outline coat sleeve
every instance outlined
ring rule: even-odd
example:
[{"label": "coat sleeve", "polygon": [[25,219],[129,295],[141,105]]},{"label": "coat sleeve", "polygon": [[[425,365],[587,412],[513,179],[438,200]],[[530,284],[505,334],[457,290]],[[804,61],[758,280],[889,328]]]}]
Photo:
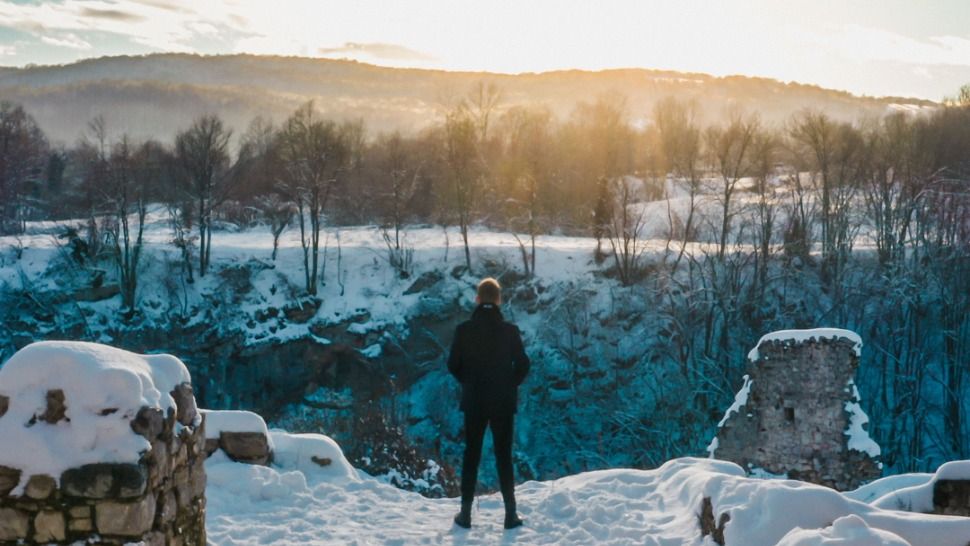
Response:
[{"label": "coat sleeve", "polygon": [[513,326],[512,330],[513,338],[513,362],[516,385],[520,385],[525,379],[530,368],[530,361],[524,349],[524,347],[518,327]]},{"label": "coat sleeve", "polygon": [[460,341],[461,327],[455,329],[455,331],[447,363],[449,372],[460,382],[462,382],[463,376],[463,364],[461,352],[461,345]]}]

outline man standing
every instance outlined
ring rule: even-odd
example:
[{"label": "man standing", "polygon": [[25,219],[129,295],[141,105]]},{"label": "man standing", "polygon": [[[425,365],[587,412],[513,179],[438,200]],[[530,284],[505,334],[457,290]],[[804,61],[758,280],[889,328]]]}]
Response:
[{"label": "man standing", "polygon": [[501,287],[495,279],[487,278],[478,283],[476,299],[477,306],[470,319],[456,328],[448,363],[449,372],[461,383],[462,393],[460,409],[465,415],[465,447],[461,479],[461,510],[454,518],[455,523],[464,528],[471,527],[471,509],[474,497],[485,429],[491,428],[500,487],[506,511],[504,525],[507,530],[523,525],[516,511],[512,457],[513,423],[517,405],[517,389],[528,373],[530,362],[524,350],[519,330],[516,326],[503,320],[499,307],[501,303]]}]

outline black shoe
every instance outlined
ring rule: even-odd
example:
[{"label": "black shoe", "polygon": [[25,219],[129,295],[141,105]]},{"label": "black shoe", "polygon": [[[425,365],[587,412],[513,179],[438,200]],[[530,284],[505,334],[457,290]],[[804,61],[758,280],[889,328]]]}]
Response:
[{"label": "black shoe", "polygon": [[510,514],[506,514],[504,524],[504,528],[507,530],[516,528],[522,526],[525,522],[516,515],[518,514],[512,513]]},{"label": "black shoe", "polygon": [[467,529],[470,529],[471,525],[471,513],[472,503],[467,503],[463,502],[459,513],[454,516],[454,523],[460,527]]}]

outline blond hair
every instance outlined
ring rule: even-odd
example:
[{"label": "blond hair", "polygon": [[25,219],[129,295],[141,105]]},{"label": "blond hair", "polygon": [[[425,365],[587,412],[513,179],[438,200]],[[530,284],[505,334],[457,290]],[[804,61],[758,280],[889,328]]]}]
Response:
[{"label": "blond hair", "polygon": [[499,304],[501,300],[501,287],[498,281],[494,278],[488,277],[489,278],[482,279],[477,286],[477,296],[480,303],[487,304]]}]

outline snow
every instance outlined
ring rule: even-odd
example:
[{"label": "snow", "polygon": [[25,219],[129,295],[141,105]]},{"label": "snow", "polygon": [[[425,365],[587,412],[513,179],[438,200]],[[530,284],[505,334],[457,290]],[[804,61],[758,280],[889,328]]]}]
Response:
[{"label": "snow", "polygon": [[201,409],[201,413],[205,416],[205,433],[207,439],[218,439],[223,432],[261,433],[269,437],[267,425],[261,416],[253,412],[240,410],[215,410]]},{"label": "snow", "polygon": [[861,356],[862,342],[858,334],[849,330],[834,328],[814,328],[816,329],[794,330],[782,330],[769,333],[761,337],[757,344],[748,354],[748,360],[753,361],[757,361],[760,357],[758,349],[763,343],[774,341],[788,341],[794,343],[798,343],[815,339],[833,339],[846,338],[850,340],[853,344],[856,356]]},{"label": "snow", "polygon": [[835,520],[829,528],[808,530],[796,529],[787,534],[776,546],[816,546],[835,545],[872,546],[910,546],[909,542],[890,532],[870,528],[863,519],[854,515],[850,515]]},{"label": "snow", "polygon": [[[348,462],[338,444],[326,435],[312,433],[302,434],[293,434],[275,429],[270,432],[270,437],[274,446],[274,464],[286,470],[293,470],[301,472],[305,475],[308,482],[320,480],[357,482],[359,478],[356,471]],[[329,464],[322,465],[314,460],[322,461],[329,460]]]},{"label": "snow", "polygon": [[[735,400],[725,413],[723,417],[719,422],[717,426],[718,429],[722,428],[732,414],[740,412],[741,407],[746,405],[750,392],[752,381],[748,375],[743,375],[744,382],[742,387],[735,396]],[[710,458],[714,458],[716,450],[719,446],[718,440],[716,436],[707,448]]]},{"label": "snow", "polygon": [[219,452],[207,461],[207,533],[212,545],[301,544],[461,544],[471,546],[496,543],[577,545],[581,544],[710,546],[714,542],[701,536],[697,516],[704,497],[711,497],[716,519],[724,512],[731,516],[725,527],[725,543],[752,546],[872,545],[965,546],[970,532],[970,519],[907,513],[879,509],[824,487],[788,480],[764,481],[745,477],[742,469],[733,463],[708,459],[678,458],[653,471],[618,469],[589,472],[546,482],[527,482],[517,487],[518,507],[527,525],[509,533],[501,529],[503,506],[499,494],[480,495],[473,509],[473,528],[467,531],[455,527],[451,520],[458,507],[458,499],[432,499],[401,490],[361,473],[355,478],[348,464],[335,474],[322,473],[317,465],[305,463],[307,454],[320,452],[343,462],[337,445],[322,435],[293,435],[273,430],[280,467],[264,467],[234,463]]},{"label": "snow", "polygon": [[871,438],[864,427],[869,421],[868,417],[857,402],[845,402],[845,408],[850,417],[848,428],[844,433],[848,438],[848,449],[865,453],[874,458],[879,456],[881,452],[880,446]]},{"label": "snow", "polygon": [[[169,393],[182,382],[190,382],[189,372],[181,361],[171,355],[140,355],[99,344],[62,341],[48,341],[31,344],[17,352],[0,370],[0,394],[9,398],[9,409],[0,419],[0,465],[22,470],[21,488],[32,474],[46,474],[58,481],[65,470],[93,463],[135,463],[150,446],[148,440],[130,430],[130,422],[143,406],[160,408],[164,413],[175,409],[175,402]],[[43,414],[47,406],[47,391],[57,389],[64,392],[67,420],[51,424],[33,417]]]},{"label": "snow", "polygon": [[[894,485],[905,486],[890,490],[887,486],[883,495],[875,499],[872,504],[881,508],[917,512],[927,512],[933,510],[933,493],[936,482],[940,480],[963,480],[970,479],[970,461],[952,461],[942,464],[929,479],[922,479],[927,474],[919,474],[919,479],[905,480],[901,479]],[[913,484],[907,486],[907,482]]]},{"label": "snow", "polygon": [[843,493],[849,498],[863,502],[870,503],[890,493],[901,489],[924,484],[932,480],[935,474],[925,473],[913,473],[909,474],[904,474],[888,476],[874,481],[862,486],[855,490]]},{"label": "snow", "polygon": [[936,471],[936,480],[970,480],[970,461],[952,461],[944,464]]}]

